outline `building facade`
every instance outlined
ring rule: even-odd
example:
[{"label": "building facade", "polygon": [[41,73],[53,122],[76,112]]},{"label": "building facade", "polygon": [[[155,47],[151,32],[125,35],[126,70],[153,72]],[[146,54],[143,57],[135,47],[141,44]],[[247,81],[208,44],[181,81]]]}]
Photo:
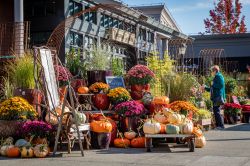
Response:
[{"label": "building facade", "polygon": [[[6,2],[5,6],[8,6],[14,14],[22,12],[23,16],[19,21],[26,21],[30,22],[30,35],[29,42],[31,45],[45,45],[50,35],[59,23],[79,12],[99,4],[108,5],[110,7],[104,9],[100,8],[96,11],[92,11],[84,14],[74,20],[74,22],[69,29],[65,30],[64,39],[61,46],[60,53],[60,58],[64,61],[66,53],[73,48],[81,50],[83,53],[91,49],[96,46],[104,47],[114,55],[126,59],[132,63],[144,63],[145,57],[154,51],[158,51],[162,57],[168,49],[168,40],[175,38],[187,39],[188,38],[178,27],[165,6],[150,6],[141,8],[137,7],[131,8],[119,1],[111,0],[28,0],[21,0],[18,4],[17,0],[11,0],[7,2],[3,0],[0,0]],[[17,20],[9,19],[7,20],[1,20],[1,22],[19,22]],[[153,12],[159,10],[157,17],[152,17]],[[10,14],[9,18],[13,18],[14,16]]]}]

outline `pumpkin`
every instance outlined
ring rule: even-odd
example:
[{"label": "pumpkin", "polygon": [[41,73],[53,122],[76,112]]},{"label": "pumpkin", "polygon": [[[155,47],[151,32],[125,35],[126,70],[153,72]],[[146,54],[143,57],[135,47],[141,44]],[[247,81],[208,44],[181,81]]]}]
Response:
[{"label": "pumpkin", "polygon": [[14,147],[14,145],[3,145],[0,150],[0,154],[3,156],[7,156],[7,153],[8,149]]},{"label": "pumpkin", "polygon": [[180,133],[180,129],[179,126],[174,125],[170,124],[167,124],[166,127],[166,133],[169,134],[179,134]]},{"label": "pumpkin", "polygon": [[160,123],[166,124],[168,121],[167,117],[165,117],[165,115],[160,112],[159,112],[154,116],[154,120],[155,120]]},{"label": "pumpkin", "polygon": [[[56,108],[54,111],[55,114],[56,112],[57,116],[51,113],[47,113],[45,118],[46,122],[47,122],[53,125],[57,125],[58,123],[58,116],[59,118],[62,113],[62,105],[61,105],[57,107]],[[67,116],[68,115],[64,115],[63,118],[63,119],[62,123],[65,124],[66,124]],[[70,109],[69,108],[65,106],[64,113],[70,112]]]},{"label": "pumpkin", "polygon": [[145,137],[137,137],[139,138],[135,138],[131,140],[131,147],[136,148],[145,148]]},{"label": "pumpkin", "polygon": [[13,158],[19,157],[20,153],[19,148],[14,146],[13,147],[9,147],[6,151],[7,156]]},{"label": "pumpkin", "polygon": [[137,134],[133,131],[132,130],[124,133],[125,138],[129,139],[130,140],[134,139],[135,138]]},{"label": "pumpkin", "polygon": [[78,111],[76,111],[76,122],[75,123],[79,124],[77,125],[84,124],[86,121],[86,115],[85,114]]},{"label": "pumpkin", "polygon": [[21,151],[21,157],[24,158],[32,158],[34,155],[34,151],[32,147],[22,147],[20,151]]},{"label": "pumpkin", "polygon": [[15,146],[21,148],[19,147],[30,146],[30,143],[28,142],[24,139],[20,139],[16,141]]},{"label": "pumpkin", "polygon": [[77,90],[78,93],[81,94],[87,94],[89,92],[89,88],[84,86],[80,86]]},{"label": "pumpkin", "polygon": [[169,98],[166,96],[157,96],[159,97],[155,97],[153,100],[153,103],[157,105],[165,105],[169,104]]},{"label": "pumpkin", "polygon": [[46,157],[49,152],[48,146],[45,144],[39,144],[35,146],[34,149],[34,153],[35,157],[42,158]]},{"label": "pumpkin", "polygon": [[168,122],[172,124],[180,124],[182,122],[182,118],[180,114],[173,112],[171,113],[169,113],[167,117]]},{"label": "pumpkin", "polygon": [[143,130],[145,134],[156,134],[160,133],[161,127],[160,123],[157,122],[153,120],[149,120],[145,122],[143,126]]},{"label": "pumpkin", "polygon": [[114,146],[120,148],[126,148],[130,146],[130,140],[126,138],[116,138],[114,141]]},{"label": "pumpkin", "polygon": [[112,124],[107,120],[103,120],[101,121],[92,121],[90,124],[91,130],[98,133],[110,133],[112,130]]},{"label": "pumpkin", "polygon": [[189,120],[189,121],[184,124],[183,123],[182,129],[183,130],[181,130],[183,134],[192,134],[194,126],[193,128],[193,124],[192,121]]},{"label": "pumpkin", "polygon": [[161,125],[160,134],[166,134],[166,125],[164,124],[159,124]]},{"label": "pumpkin", "polygon": [[198,137],[204,136],[203,135],[201,129],[197,127],[194,127],[193,130],[193,134],[197,136]]},{"label": "pumpkin", "polygon": [[195,147],[197,148],[201,148],[205,146],[206,144],[206,140],[204,136],[199,136],[201,137],[196,137],[195,140]]}]

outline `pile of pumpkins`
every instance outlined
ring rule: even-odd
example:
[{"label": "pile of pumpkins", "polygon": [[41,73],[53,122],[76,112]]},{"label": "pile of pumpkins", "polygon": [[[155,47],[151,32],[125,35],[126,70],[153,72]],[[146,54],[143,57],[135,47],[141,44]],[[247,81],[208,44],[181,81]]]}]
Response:
[{"label": "pile of pumpkins", "polygon": [[0,148],[0,152],[1,156],[9,157],[12,158],[16,158],[20,157],[25,158],[31,158],[35,157],[40,158],[44,158],[49,155],[49,148],[47,144],[38,144],[33,147],[32,146],[29,142],[23,139],[21,139],[17,140],[15,144],[12,143],[14,143],[14,139],[12,137],[8,137],[10,138],[5,139],[1,145]]},{"label": "pile of pumpkins", "polygon": [[143,126],[143,130],[145,134],[193,134],[193,132],[196,136],[195,143],[197,148],[205,146],[206,142],[201,130],[197,131],[202,133],[197,136],[194,132],[194,126],[192,120],[191,120],[180,114],[176,112],[174,112],[167,108],[166,108],[161,111],[156,113],[153,117],[154,118],[148,119],[146,120]]},{"label": "pile of pumpkins", "polygon": [[120,133],[118,133],[119,137],[114,140],[114,146],[118,148],[125,148],[129,147],[136,148],[145,148],[145,137],[138,136],[137,138],[137,133],[132,130],[129,131],[125,132],[124,134]]}]

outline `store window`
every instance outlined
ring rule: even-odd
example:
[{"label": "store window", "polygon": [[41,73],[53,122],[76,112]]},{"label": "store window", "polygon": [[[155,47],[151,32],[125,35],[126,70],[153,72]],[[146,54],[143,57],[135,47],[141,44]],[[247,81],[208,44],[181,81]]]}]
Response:
[{"label": "store window", "polygon": [[[69,3],[69,15],[71,16],[83,10],[82,4],[74,1],[72,0],[70,0]],[[81,17],[80,15],[79,19],[83,19],[82,15]]]},{"label": "store window", "polygon": [[154,33],[149,31],[147,33],[148,37],[149,38],[147,38],[149,43],[154,43]]},{"label": "store window", "polygon": [[141,40],[146,41],[146,38],[147,34],[145,29],[140,29],[139,38]]},{"label": "store window", "polygon": [[96,47],[97,43],[97,39],[93,37],[86,35],[84,37],[84,48],[90,50],[88,49],[93,49],[91,48]]},{"label": "store window", "polygon": [[70,46],[76,48],[82,48],[83,42],[83,35],[72,31],[70,33]]},{"label": "store window", "polygon": [[[97,22],[97,16],[96,12],[88,12],[84,14],[84,20],[89,22],[92,23],[96,24]],[[85,10],[90,8],[90,6],[85,6]]]}]

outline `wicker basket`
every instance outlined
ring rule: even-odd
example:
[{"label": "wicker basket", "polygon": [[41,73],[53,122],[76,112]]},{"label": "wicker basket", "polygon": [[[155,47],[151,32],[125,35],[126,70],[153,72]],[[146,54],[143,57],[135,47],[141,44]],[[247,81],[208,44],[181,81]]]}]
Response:
[{"label": "wicker basket", "polygon": [[0,120],[0,138],[12,137],[17,135],[17,131],[20,131],[20,129],[22,125],[25,122],[19,121],[14,121]]}]

